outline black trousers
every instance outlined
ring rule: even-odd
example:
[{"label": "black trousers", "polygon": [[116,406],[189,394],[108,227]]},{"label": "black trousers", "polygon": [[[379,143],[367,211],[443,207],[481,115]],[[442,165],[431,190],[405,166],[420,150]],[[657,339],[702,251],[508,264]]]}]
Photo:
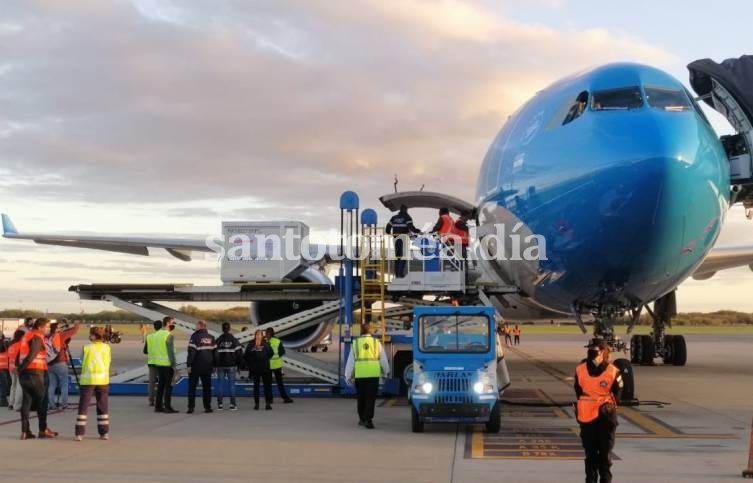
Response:
[{"label": "black trousers", "polygon": [[260,383],[263,383],[265,400],[266,404],[271,404],[273,401],[271,381],[272,379],[272,374],[271,370],[260,372],[254,372],[250,375],[253,379],[254,389],[254,396],[255,406],[259,405],[260,396],[259,391],[260,387]]},{"label": "black trousers", "polygon": [[516,335],[514,337],[514,345],[516,345],[516,346],[520,344],[520,336]]},{"label": "black trousers", "polygon": [[284,400],[290,399],[285,389],[283,381],[283,377],[282,368],[277,369],[272,369],[272,373],[276,382],[280,396]]},{"label": "black trousers", "polygon": [[356,378],[355,383],[357,395],[357,408],[359,420],[366,422],[373,419],[379,383],[379,377],[374,377],[372,378]]},{"label": "black trousers", "polygon": [[155,403],[155,409],[164,409],[171,408],[172,386],[172,381],[174,374],[173,368],[168,366],[158,366],[158,378],[157,391]]},{"label": "black trousers", "polygon": [[25,371],[19,375],[19,383],[23,391],[23,400],[21,408],[21,414],[22,432],[26,433],[30,432],[30,423],[29,418],[32,405],[36,408],[39,423],[38,427],[40,432],[44,432],[47,428],[47,406],[48,402],[47,395],[47,388],[45,382],[47,371]]},{"label": "black trousers", "polygon": [[188,408],[195,408],[195,401],[196,391],[199,380],[201,380],[203,405],[205,409],[211,409],[211,374],[195,374],[193,371],[189,376],[188,401]]},{"label": "black trousers", "polygon": [[611,457],[611,452],[615,443],[615,438],[616,426],[615,422],[603,416],[599,416],[597,419],[589,423],[580,423],[580,435],[585,452],[585,461],[586,483],[610,483],[612,480],[612,474],[610,469],[612,464]]},{"label": "black trousers", "polygon": [[407,238],[407,235],[398,235],[394,241],[395,254],[396,258],[395,265],[395,276],[399,278],[405,277],[406,273],[406,260],[402,257],[404,257],[404,252],[405,238]]}]

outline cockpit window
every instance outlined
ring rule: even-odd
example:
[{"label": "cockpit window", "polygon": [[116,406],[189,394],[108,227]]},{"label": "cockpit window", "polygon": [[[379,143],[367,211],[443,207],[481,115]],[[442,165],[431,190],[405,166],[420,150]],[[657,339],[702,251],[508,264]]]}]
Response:
[{"label": "cockpit window", "polygon": [[625,110],[634,109],[642,107],[643,103],[641,92],[639,87],[634,87],[620,88],[594,92],[592,98],[592,110]]},{"label": "cockpit window", "polygon": [[579,94],[570,108],[567,114],[562,123],[563,126],[571,122],[581,116],[585,110],[588,102],[588,92],[584,91]]},{"label": "cockpit window", "polygon": [[683,111],[692,109],[689,99],[686,94],[681,89],[675,89],[655,87],[650,87],[646,86],[645,91],[648,103],[652,107],[669,111]]}]

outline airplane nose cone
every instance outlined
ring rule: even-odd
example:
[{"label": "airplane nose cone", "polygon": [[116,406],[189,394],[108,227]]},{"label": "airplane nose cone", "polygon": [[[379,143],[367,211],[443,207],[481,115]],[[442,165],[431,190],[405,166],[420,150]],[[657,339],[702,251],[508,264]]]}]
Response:
[{"label": "airplane nose cone", "polygon": [[547,252],[550,259],[540,265],[555,270],[559,275],[550,292],[556,297],[577,294],[578,302],[588,304],[616,303],[628,306],[650,301],[671,290],[692,272],[710,249],[718,236],[729,199],[729,176],[726,158],[716,138],[705,129],[695,131],[687,128],[693,123],[676,123],[671,125],[657,124],[650,139],[645,139],[633,153],[605,164],[572,185],[578,187],[560,199],[568,210],[557,210],[559,218],[552,220],[549,229]]}]

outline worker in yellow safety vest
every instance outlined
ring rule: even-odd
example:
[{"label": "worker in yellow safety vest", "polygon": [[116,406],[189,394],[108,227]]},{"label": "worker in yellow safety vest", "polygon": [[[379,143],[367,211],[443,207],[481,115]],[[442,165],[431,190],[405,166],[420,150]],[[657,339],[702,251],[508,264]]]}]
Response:
[{"label": "worker in yellow safety vest", "polygon": [[275,333],[274,328],[270,327],[266,329],[266,335],[269,344],[273,352],[273,356],[270,360],[270,368],[277,384],[279,393],[284,403],[292,403],[293,401],[287,394],[283,381],[283,360],[282,358],[285,353],[285,349],[280,338],[275,337]]},{"label": "worker in yellow safety vest", "polygon": [[370,429],[374,428],[373,421],[376,398],[378,391],[380,374],[389,377],[390,369],[385,352],[379,340],[372,336],[369,324],[361,324],[361,335],[353,340],[352,346],[347,360],[344,374],[347,382],[351,385],[355,384],[357,395],[357,405],[359,420],[358,424]]},{"label": "worker in yellow safety vest", "polygon": [[155,359],[156,355],[153,350],[150,354],[149,348],[150,346],[155,347],[157,333],[162,327],[162,320],[155,320],[153,323],[154,331],[149,333],[144,336],[144,342],[143,353],[147,355],[148,377],[148,402],[150,407],[154,407],[159,368],[155,363]]},{"label": "worker in yellow safety vest", "polygon": [[91,327],[89,338],[91,342],[83,347],[81,374],[79,379],[80,393],[77,419],[75,429],[75,437],[76,441],[82,441],[84,437],[88,414],[88,407],[93,395],[96,400],[97,426],[100,439],[107,440],[109,436],[109,383],[111,359],[111,347],[104,342],[105,336],[105,329],[101,327]]},{"label": "worker in yellow safety vest", "polygon": [[172,389],[172,384],[176,366],[174,346],[174,341],[171,331],[175,326],[175,320],[171,317],[167,316],[163,318],[161,329],[147,337],[147,346],[148,364],[153,365],[157,367],[158,385],[155,400],[155,412],[167,413],[170,414],[179,412],[171,407]]},{"label": "worker in yellow safety vest", "polygon": [[576,416],[580,426],[580,435],[585,452],[585,461],[586,483],[608,483],[612,482],[611,463],[611,452],[614,446],[617,423],[617,403],[620,399],[623,383],[619,369],[609,362],[609,345],[602,339],[595,338],[587,345],[588,355],[576,369],[574,387],[578,399],[576,405]]}]

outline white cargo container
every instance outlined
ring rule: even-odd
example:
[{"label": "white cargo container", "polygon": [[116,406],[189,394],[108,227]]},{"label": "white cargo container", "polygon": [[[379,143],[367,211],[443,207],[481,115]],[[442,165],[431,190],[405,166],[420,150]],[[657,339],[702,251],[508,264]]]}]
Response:
[{"label": "white cargo container", "polygon": [[249,282],[272,282],[291,281],[298,277],[307,267],[305,260],[301,255],[301,241],[309,235],[309,227],[303,223],[296,221],[274,221],[272,222],[222,222],[222,228],[224,253],[221,262],[221,280],[225,285]]}]

